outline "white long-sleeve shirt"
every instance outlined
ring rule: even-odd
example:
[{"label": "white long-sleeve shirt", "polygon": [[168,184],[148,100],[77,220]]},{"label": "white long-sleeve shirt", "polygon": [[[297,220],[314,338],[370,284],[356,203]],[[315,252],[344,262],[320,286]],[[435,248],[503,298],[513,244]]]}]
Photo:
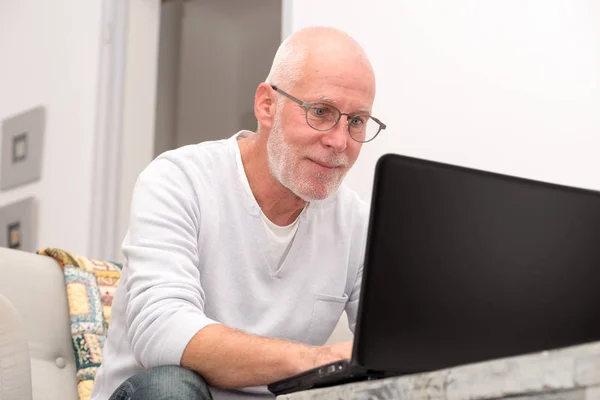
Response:
[{"label": "white long-sleeve shirt", "polygon": [[[273,237],[264,220],[264,216],[250,190],[242,167],[238,144],[235,135],[228,139],[187,146],[161,154],[140,175],[133,192],[129,230],[122,247],[126,261],[112,306],[111,321],[103,354],[103,361],[95,380],[92,400],[106,400],[123,381],[137,373],[155,366],[170,364],[179,365],[185,347],[197,332],[208,325],[218,323],[257,335],[280,338],[315,345],[324,344],[334,329],[343,311],[347,312],[350,328],[354,332],[358,304],[368,220],[368,207],[355,193],[342,184],[337,192],[325,200],[310,202],[300,215],[284,253],[272,251]],[[228,391],[210,388],[215,400],[272,397],[264,386]],[[283,254],[280,260],[273,254]]]}]

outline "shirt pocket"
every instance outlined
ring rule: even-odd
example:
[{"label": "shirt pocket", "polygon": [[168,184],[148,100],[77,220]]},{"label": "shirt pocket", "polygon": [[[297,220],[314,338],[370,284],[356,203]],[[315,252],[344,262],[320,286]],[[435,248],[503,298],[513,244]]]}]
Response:
[{"label": "shirt pocket", "polygon": [[341,296],[335,296],[327,294],[316,293],[311,321],[308,335],[307,344],[312,345],[323,345],[329,338],[336,326],[343,312],[348,301],[348,297],[345,293]]}]

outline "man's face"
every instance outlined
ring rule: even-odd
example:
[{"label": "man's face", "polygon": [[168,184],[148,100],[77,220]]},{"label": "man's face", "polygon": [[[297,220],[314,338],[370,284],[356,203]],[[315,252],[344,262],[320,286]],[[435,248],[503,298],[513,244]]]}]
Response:
[{"label": "man's face", "polygon": [[[347,117],[343,115],[335,127],[328,131],[318,131],[309,126],[306,120],[306,109],[280,95],[277,101],[277,109],[267,144],[270,171],[280,183],[305,201],[320,200],[325,199],[336,191],[343,179],[358,157],[362,144],[352,139],[348,133]],[[336,63],[311,74],[294,86],[290,94],[306,102],[324,102],[334,106],[344,113],[370,112],[374,98],[374,83],[369,74],[360,68],[350,69]],[[328,74],[326,69],[337,68],[338,74]]]}]

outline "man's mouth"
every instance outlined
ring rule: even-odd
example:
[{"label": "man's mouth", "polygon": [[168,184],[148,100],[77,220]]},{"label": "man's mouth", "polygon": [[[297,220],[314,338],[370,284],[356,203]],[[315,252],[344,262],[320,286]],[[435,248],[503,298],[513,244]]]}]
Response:
[{"label": "man's mouth", "polygon": [[332,169],[341,167],[343,165],[327,162],[319,161],[312,159],[310,159],[311,161],[320,166],[324,168]]}]

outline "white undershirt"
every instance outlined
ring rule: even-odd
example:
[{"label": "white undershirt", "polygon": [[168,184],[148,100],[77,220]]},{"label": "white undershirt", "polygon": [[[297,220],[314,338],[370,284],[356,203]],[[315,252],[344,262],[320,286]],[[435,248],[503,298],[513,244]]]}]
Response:
[{"label": "white undershirt", "polygon": [[[300,217],[304,210],[299,215],[292,223],[286,226],[280,226],[272,222],[261,210],[260,216],[269,238],[269,243],[271,260],[271,265],[276,265],[278,269],[280,267],[288,252],[294,237],[297,231]],[[244,187],[252,198],[253,196],[243,165],[240,152],[238,150],[237,155],[237,169]]]}]

